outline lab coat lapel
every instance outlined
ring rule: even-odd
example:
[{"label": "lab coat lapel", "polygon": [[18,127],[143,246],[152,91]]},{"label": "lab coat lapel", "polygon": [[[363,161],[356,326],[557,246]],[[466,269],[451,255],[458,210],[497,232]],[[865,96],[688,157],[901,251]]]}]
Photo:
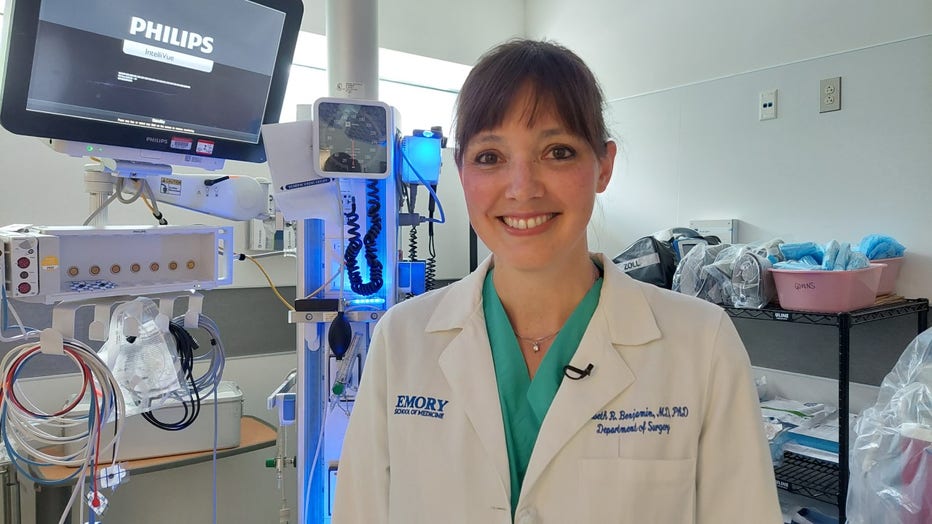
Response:
[{"label": "lab coat lapel", "polygon": [[558,452],[606,405],[631,385],[636,378],[620,352],[621,347],[638,347],[660,338],[661,334],[650,306],[639,284],[627,276],[604,255],[600,255],[600,261],[605,273],[600,302],[570,364],[583,370],[591,363],[593,367],[591,375],[579,380],[564,379],[542,424],[522,487],[522,497],[533,487]]},{"label": "lab coat lapel", "polygon": [[578,380],[564,379],[545,417],[535,445],[522,488],[522,496],[533,487],[553,458],[582,427],[606,405],[634,382],[634,375],[608,337],[609,332],[603,316],[593,317],[576,353],[571,360],[571,365],[584,370],[589,363],[593,364],[591,375]]},{"label": "lab coat lapel", "polygon": [[502,485],[506,492],[510,491],[510,477],[499,398],[492,359],[484,323],[480,317],[472,319],[459,335],[447,346],[440,358],[439,364],[453,392],[453,400],[461,405],[469,421],[501,478]]},{"label": "lab coat lapel", "polygon": [[490,261],[486,260],[478,270],[454,286],[426,325],[428,330],[462,329],[445,348],[439,359],[439,365],[453,392],[452,400],[460,405],[501,478],[502,488],[510,497],[510,476],[500,404],[493,363],[481,303],[481,286]]}]

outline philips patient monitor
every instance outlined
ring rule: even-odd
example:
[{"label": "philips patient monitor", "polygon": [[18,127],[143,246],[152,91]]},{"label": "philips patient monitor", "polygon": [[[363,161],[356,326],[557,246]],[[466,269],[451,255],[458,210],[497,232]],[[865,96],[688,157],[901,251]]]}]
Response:
[{"label": "philips patient monitor", "polygon": [[4,31],[8,51],[4,66],[0,123],[12,133],[49,139],[52,148],[77,156],[93,156],[209,168],[225,159],[264,163],[266,159],[260,133],[262,123],[277,123],[304,7],[300,0],[7,0]]}]

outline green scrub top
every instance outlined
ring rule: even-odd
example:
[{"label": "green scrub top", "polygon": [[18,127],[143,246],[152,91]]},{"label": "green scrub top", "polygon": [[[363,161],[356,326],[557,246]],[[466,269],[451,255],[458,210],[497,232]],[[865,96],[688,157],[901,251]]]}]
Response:
[{"label": "green scrub top", "polygon": [[556,336],[543,359],[532,381],[515,334],[502,304],[495,290],[492,277],[494,269],[490,269],[485,279],[483,289],[483,308],[492,354],[501,405],[510,474],[512,518],[515,511],[523,482],[534,446],[544,418],[564,377],[564,366],[568,365],[574,354],[597,306],[603,282],[602,278],[597,279]]}]

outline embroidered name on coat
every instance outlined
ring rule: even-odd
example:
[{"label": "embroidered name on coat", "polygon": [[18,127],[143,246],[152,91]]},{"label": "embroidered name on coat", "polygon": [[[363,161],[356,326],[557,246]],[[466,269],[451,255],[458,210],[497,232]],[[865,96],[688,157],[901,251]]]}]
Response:
[{"label": "embroidered name on coat", "polygon": [[593,416],[592,420],[597,421],[594,433],[602,435],[611,435],[629,433],[654,434],[662,436],[670,434],[676,422],[689,417],[689,409],[687,405],[671,406],[664,405],[653,408],[644,408],[628,410],[603,410]]},{"label": "embroidered name on coat", "polygon": [[441,419],[445,416],[444,409],[450,401],[437,398],[425,396],[407,395],[397,395],[397,400],[394,412],[395,415],[414,415]]}]

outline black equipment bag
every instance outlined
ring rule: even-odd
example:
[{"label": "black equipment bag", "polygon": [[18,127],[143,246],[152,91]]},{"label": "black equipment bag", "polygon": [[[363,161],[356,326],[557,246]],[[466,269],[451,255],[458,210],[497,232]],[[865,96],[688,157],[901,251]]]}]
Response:
[{"label": "black equipment bag", "polygon": [[711,236],[704,237],[693,229],[677,227],[640,238],[634,242],[614,258],[613,262],[624,270],[632,278],[664,288],[670,289],[679,259],[676,243],[684,239],[696,239],[712,245],[721,243],[717,236]]},{"label": "black equipment bag", "polygon": [[665,288],[670,289],[672,285],[672,280],[676,265],[672,245],[661,241],[652,236],[646,236],[637,240],[614,258],[613,262],[630,276],[638,280]]}]

